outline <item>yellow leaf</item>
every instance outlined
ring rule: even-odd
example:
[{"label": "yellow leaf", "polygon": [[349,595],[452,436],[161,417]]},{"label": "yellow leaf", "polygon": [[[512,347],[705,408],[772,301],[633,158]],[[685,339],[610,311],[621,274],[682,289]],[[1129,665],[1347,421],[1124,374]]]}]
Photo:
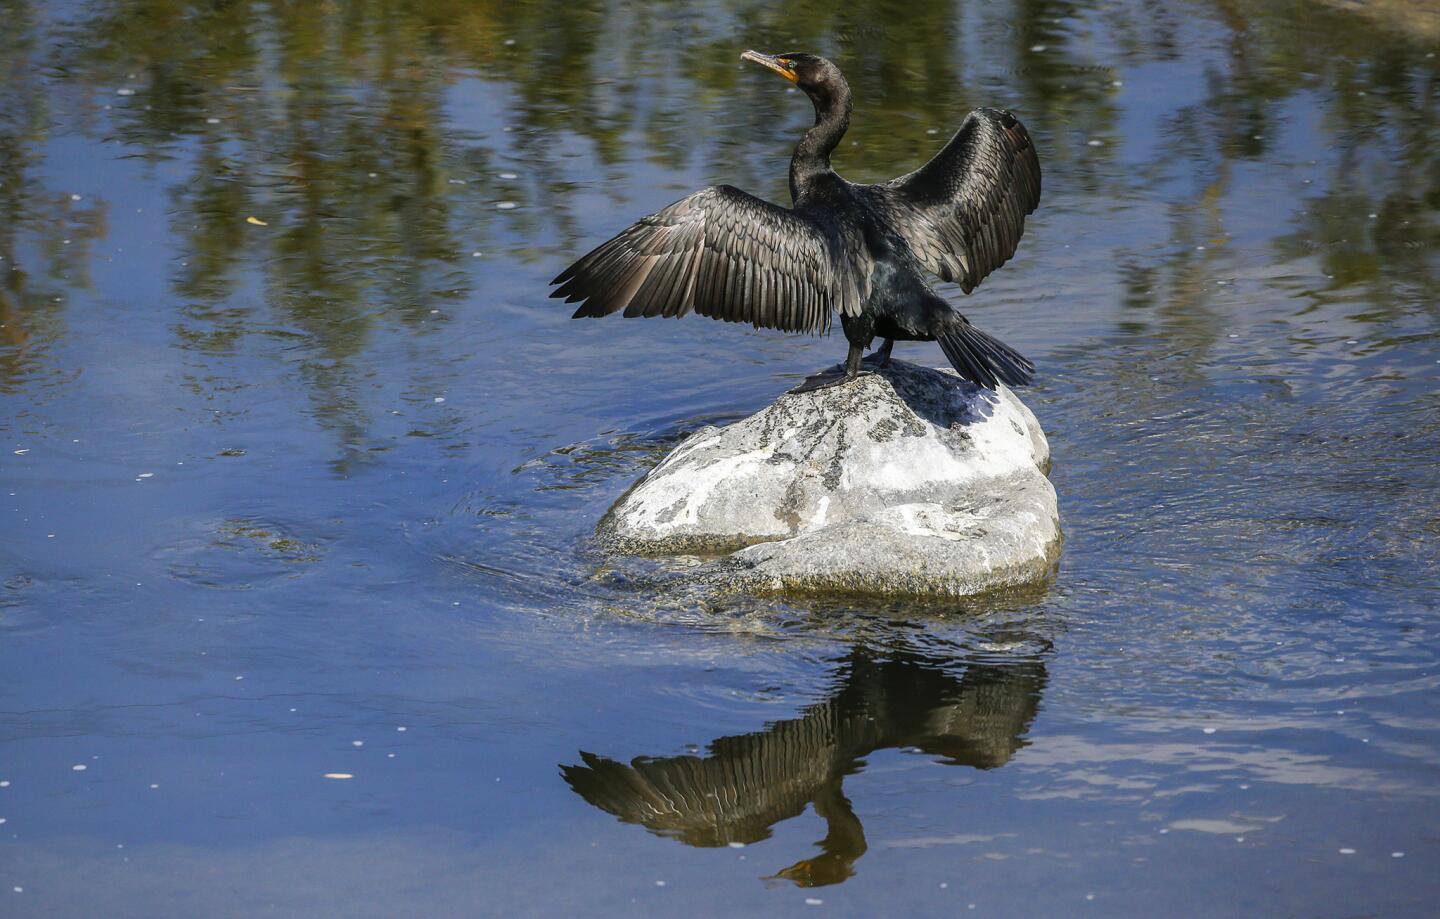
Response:
[{"label": "yellow leaf", "polygon": [[245,219],[247,223],[258,226],[268,226],[267,222],[253,216],[250,216]]}]

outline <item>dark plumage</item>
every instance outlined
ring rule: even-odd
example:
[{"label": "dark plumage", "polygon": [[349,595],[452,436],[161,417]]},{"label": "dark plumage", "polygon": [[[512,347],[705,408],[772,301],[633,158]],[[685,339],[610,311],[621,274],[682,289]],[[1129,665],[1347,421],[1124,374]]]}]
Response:
[{"label": "dark plumage", "polygon": [[901,650],[881,658],[856,647],[841,666],[828,697],[754,732],[720,737],[693,755],[638,757],[627,763],[581,751],[581,764],[560,766],[564,779],[584,800],[622,820],[694,846],[711,847],[759,842],[770,836],[774,824],[811,809],[828,824],[822,855],[799,863],[779,873],[806,886],[843,881],[867,847],[862,823],[844,795],[843,782],[877,751],[893,748],[919,749],[947,764],[987,770],[1004,766],[1023,746],[1048,678],[1044,657],[1027,657],[1001,664],[974,663],[961,673]]},{"label": "dark plumage", "polygon": [[843,372],[810,379],[802,390],[835,384],[858,375],[862,353],[877,336],[885,340],[876,357],[886,364],[895,340],[937,341],[958,373],[982,387],[1027,383],[1034,365],[1010,347],[974,327],[928,285],[927,272],[970,291],[1015,253],[1027,216],[1039,203],[1041,176],[1035,149],[1023,125],[1009,112],[984,107],[971,113],[948,144],[919,170],[882,184],[857,186],[833,171],[828,159],[849,126],[852,94],[839,69],[827,59],[799,52],[770,56],[748,50],[743,56],[793,80],[813,101],[817,119],[798,144],[790,165],[791,210],[725,185],[703,189],[641,220],[574,263],[556,278],[553,296],[580,303],[574,318],[603,316],[623,310],[625,316],[682,316],[692,311],[716,319],[790,331],[825,333],[836,311],[851,347]]}]

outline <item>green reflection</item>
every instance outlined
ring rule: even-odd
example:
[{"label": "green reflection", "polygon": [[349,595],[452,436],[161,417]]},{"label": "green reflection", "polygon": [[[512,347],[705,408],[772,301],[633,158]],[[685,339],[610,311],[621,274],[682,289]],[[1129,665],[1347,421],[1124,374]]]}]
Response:
[{"label": "green reflection", "polygon": [[[208,360],[237,352],[250,340],[282,340],[322,423],[336,431],[346,457],[364,456],[372,411],[357,379],[379,331],[421,329],[433,309],[486,305],[491,274],[532,262],[537,305],[551,271],[593,240],[574,218],[580,190],[610,198],[615,229],[637,215],[635,165],[653,163],[785,200],[785,158],[811,113],[803,100],[739,66],[741,47],[812,48],[840,61],[857,95],[856,122],[836,165],[856,181],[884,180],[924,162],[972,106],[1002,104],[1022,114],[1041,148],[1048,192],[1022,255],[1057,241],[1046,233],[1051,214],[1089,212],[1092,234],[1066,239],[1107,259],[1114,245],[1132,309],[1121,318],[1123,332],[1157,325],[1202,364],[1227,327],[1207,280],[1222,262],[1316,258],[1337,289],[1361,288],[1369,301],[1358,319],[1386,323],[1439,300],[1440,90],[1434,39],[1403,4],[1367,4],[1364,15],[1298,0],[1083,4],[1067,0],[820,3],[492,0],[301,2],[110,0],[44,5],[6,0],[0,123],[0,251],[7,261],[0,369],[8,386],[36,372],[34,341],[54,339],[65,299],[88,284],[86,241],[106,234],[104,201],[76,206],[44,177],[53,138],[78,134],[146,164],[168,192],[170,240],[164,270],[180,307],[173,323],[179,344]],[[1245,204],[1241,171],[1256,164],[1294,184],[1286,230],[1241,253],[1228,236]],[[1139,199],[1169,215],[1172,246],[1160,254],[1100,218],[1109,206]],[[1280,134],[1298,124],[1325,146],[1312,173],[1276,157]],[[1122,76],[1155,64],[1178,68],[1121,91]],[[1199,100],[1167,108],[1174,78],[1182,100],[1198,84]],[[1148,150],[1142,162],[1123,160],[1134,143]],[[224,378],[210,367],[193,381]]]},{"label": "green reflection", "polygon": [[797,816],[809,805],[826,824],[826,836],[818,844],[822,852],[780,870],[774,875],[806,888],[839,883],[854,874],[854,864],[868,849],[863,825],[842,788],[844,777],[862,770],[865,756],[886,748],[910,748],[939,758],[942,763],[982,769],[999,768],[1023,746],[1047,679],[1044,650],[1002,662],[972,663],[958,673],[925,657],[904,652],[882,657],[857,646],[842,660],[833,686],[823,701],[802,710],[796,718],[769,723],[761,732],[717,738],[702,756],[639,757],[626,764],[582,751],[583,765],[561,765],[567,783],[589,803],[621,819],[692,846],[709,847],[756,843],[769,837],[774,823]]},{"label": "green reflection", "polygon": [[88,261],[91,243],[106,234],[106,208],[103,202],[83,201],[44,185],[44,146],[52,116],[42,71],[46,55],[32,3],[2,0],[0,10],[6,26],[0,33],[0,392],[12,391],[46,370],[45,351],[62,333],[61,315],[69,290],[89,287]]}]

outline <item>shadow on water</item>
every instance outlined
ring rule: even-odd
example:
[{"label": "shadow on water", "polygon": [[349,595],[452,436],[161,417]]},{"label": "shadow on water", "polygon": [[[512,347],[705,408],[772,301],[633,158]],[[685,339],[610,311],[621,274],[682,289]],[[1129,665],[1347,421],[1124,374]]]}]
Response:
[{"label": "shadow on water", "polygon": [[582,750],[582,764],[560,766],[565,782],[588,803],[624,821],[695,847],[747,846],[769,838],[773,826],[811,807],[827,826],[818,855],[799,860],[773,875],[807,888],[841,883],[855,873],[854,865],[869,849],[862,820],[843,788],[845,778],[864,769],[866,756],[891,747],[934,757],[945,765],[987,770],[1002,767],[1024,746],[1047,680],[1048,644],[1029,637],[1011,636],[1011,641],[1029,646],[1027,653],[1004,660],[947,661],[907,651],[876,652],[858,644],[836,662],[836,672],[824,700],[803,709],[796,717],[769,723],[760,731],[714,739],[702,755],[637,757],[627,764]]}]

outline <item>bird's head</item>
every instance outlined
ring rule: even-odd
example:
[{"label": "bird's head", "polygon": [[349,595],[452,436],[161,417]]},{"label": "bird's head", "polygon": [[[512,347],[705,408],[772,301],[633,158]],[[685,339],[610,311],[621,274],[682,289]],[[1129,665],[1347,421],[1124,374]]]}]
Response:
[{"label": "bird's head", "polygon": [[742,59],[756,63],[771,70],[794,83],[819,104],[848,94],[848,86],[838,67],[826,58],[803,52],[788,52],[776,55],[769,55],[748,49],[741,55]]}]

